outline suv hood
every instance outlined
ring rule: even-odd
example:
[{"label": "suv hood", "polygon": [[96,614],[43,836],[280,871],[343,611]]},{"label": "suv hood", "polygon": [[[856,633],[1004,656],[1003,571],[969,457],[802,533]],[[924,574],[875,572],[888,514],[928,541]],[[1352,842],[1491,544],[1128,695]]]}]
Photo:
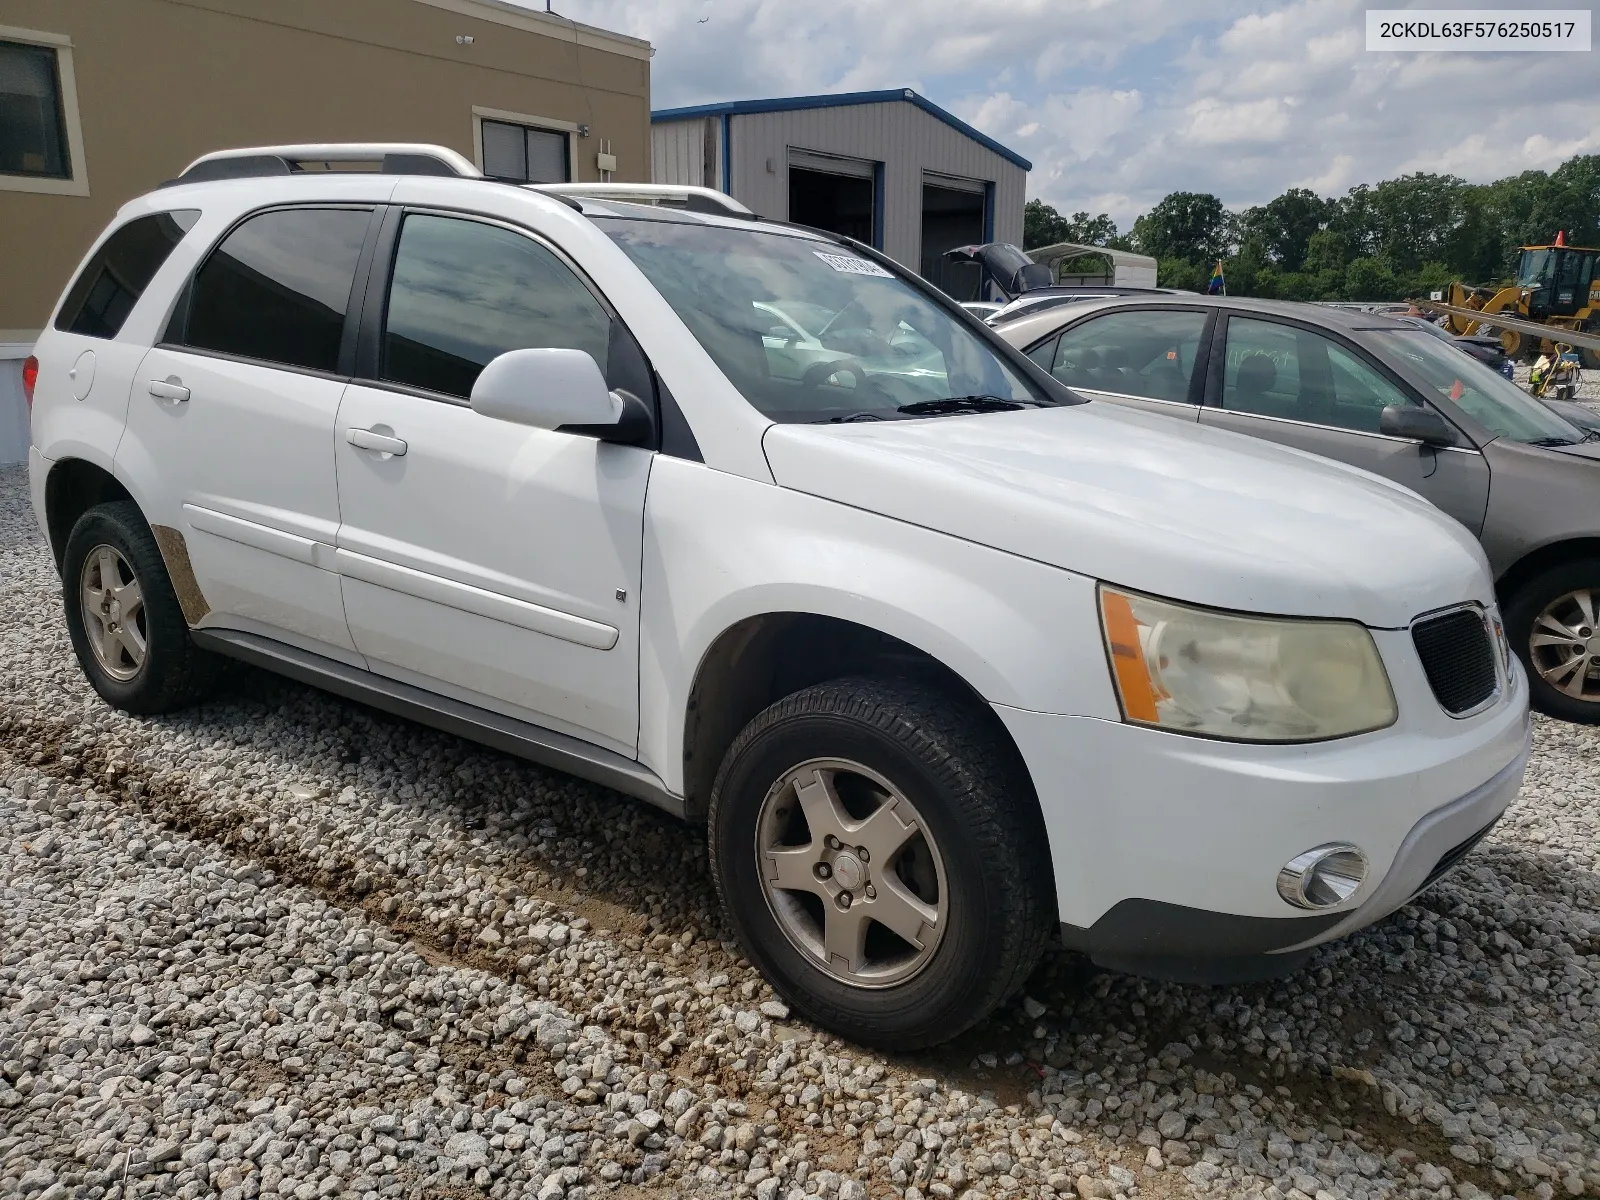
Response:
[{"label": "suv hood", "polygon": [[1480,547],[1467,530],[1407,488],[1355,468],[1243,435],[1093,402],[1055,409],[833,425],[773,425],[763,437],[766,454],[777,484],[1155,595],[1224,608],[1270,614],[1355,619],[1374,627],[1404,628],[1419,613],[1469,600],[1493,604],[1492,582]]}]

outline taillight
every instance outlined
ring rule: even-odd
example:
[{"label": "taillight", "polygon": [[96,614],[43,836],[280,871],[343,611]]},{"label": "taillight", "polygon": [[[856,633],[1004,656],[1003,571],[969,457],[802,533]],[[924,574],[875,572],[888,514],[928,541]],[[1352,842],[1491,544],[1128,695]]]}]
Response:
[{"label": "taillight", "polygon": [[39,364],[37,358],[30,355],[23,363],[22,374],[23,389],[27,405],[31,411],[39,369]]}]

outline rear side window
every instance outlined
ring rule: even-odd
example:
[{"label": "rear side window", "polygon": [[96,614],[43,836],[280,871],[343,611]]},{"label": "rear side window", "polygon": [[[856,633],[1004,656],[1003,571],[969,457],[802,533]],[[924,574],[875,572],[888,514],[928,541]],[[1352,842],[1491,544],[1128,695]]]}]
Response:
[{"label": "rear side window", "polygon": [[330,372],[337,371],[340,346],[359,256],[371,219],[370,209],[302,209],[265,212],[241,223],[212,253],[193,279],[183,345],[272,363]]},{"label": "rear side window", "polygon": [[54,324],[57,330],[100,338],[114,338],[157,271],[200,216],[199,210],[185,209],[139,217],[116,230],[100,247],[72,284]]},{"label": "rear side window", "polygon": [[1083,322],[1061,334],[1051,370],[1058,380],[1070,387],[1177,402],[1187,402],[1191,376],[1207,316],[1200,312],[1135,310],[1109,314]]},{"label": "rear side window", "polygon": [[382,379],[465,399],[482,368],[502,352],[524,348],[569,348],[587,351],[605,371],[611,332],[610,317],[588,289],[553,252],[522,234],[480,222],[428,215],[410,215],[404,222],[394,263],[383,342]]}]

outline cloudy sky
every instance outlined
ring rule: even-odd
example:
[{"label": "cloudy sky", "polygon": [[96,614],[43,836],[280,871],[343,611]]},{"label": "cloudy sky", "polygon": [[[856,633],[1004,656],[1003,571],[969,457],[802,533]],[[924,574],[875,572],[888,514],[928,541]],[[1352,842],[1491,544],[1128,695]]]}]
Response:
[{"label": "cloudy sky", "polygon": [[[1122,227],[1172,190],[1211,191],[1234,209],[1266,200],[1292,185],[1328,194],[1408,171],[1441,171],[1480,182],[1600,149],[1600,53],[1422,54],[1368,53],[1364,47],[1364,9],[1408,6],[1403,0],[850,0],[557,0],[556,10],[574,19],[648,38],[658,49],[652,66],[656,107],[746,98],[911,86],[1033,161],[1028,191],[1066,211],[1108,211]],[[1433,0],[1431,7],[1489,7],[1471,0]],[[1552,7],[1587,7],[1593,0],[1548,0]]]}]

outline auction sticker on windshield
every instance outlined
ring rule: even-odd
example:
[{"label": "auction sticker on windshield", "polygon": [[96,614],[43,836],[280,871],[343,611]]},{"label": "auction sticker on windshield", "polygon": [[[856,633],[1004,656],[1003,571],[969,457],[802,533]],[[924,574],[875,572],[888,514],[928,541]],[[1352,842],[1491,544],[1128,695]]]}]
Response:
[{"label": "auction sticker on windshield", "polygon": [[836,254],[819,251],[812,251],[816,256],[837,272],[888,278],[894,278],[891,273],[874,263],[854,256]]}]

